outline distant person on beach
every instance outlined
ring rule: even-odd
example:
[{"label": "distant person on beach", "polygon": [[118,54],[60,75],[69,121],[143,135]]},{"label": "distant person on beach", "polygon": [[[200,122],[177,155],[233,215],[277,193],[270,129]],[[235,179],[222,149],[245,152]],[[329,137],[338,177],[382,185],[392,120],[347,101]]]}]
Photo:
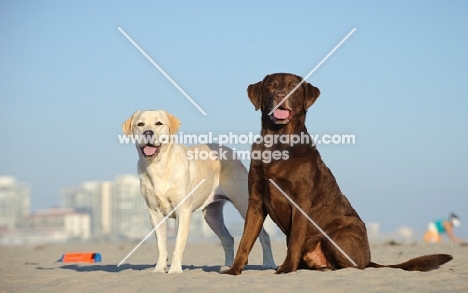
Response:
[{"label": "distant person on beach", "polygon": [[458,217],[452,212],[448,218],[440,219],[429,223],[426,231],[424,235],[424,241],[430,243],[437,243],[441,241],[441,234],[446,233],[450,240],[456,243],[462,243],[464,241],[454,235],[453,228],[460,226],[460,221]]}]

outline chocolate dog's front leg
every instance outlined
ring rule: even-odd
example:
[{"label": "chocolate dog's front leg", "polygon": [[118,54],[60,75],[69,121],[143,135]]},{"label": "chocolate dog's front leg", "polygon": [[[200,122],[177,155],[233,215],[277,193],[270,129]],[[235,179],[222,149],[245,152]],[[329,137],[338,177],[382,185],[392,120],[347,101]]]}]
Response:
[{"label": "chocolate dog's front leg", "polygon": [[290,234],[288,238],[287,249],[287,254],[285,259],[282,265],[277,269],[276,273],[280,274],[293,272],[297,270],[303,253],[303,249],[308,228],[309,223],[307,219],[296,207],[292,207],[292,223],[291,230]]},{"label": "chocolate dog's front leg", "polygon": [[244,267],[248,262],[248,256],[262,228],[266,216],[266,212],[263,205],[263,200],[261,192],[263,189],[262,181],[257,181],[252,187],[250,192],[249,201],[244,227],[244,231],[233,264],[230,269],[220,272],[223,274],[239,275]]}]

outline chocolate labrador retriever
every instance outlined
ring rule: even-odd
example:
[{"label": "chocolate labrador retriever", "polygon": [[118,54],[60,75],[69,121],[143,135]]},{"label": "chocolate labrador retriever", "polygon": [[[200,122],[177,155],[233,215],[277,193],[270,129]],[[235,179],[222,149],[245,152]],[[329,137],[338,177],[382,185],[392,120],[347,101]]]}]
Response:
[{"label": "chocolate labrador retriever", "polygon": [[[336,269],[352,267],[363,269],[367,267],[384,267],[371,261],[371,255],[365,225],[346,197],[342,193],[330,169],[326,166],[307,132],[305,121],[307,109],[315,102],[320,93],[319,89],[306,82],[301,77],[291,74],[279,73],[266,76],[263,80],[248,87],[248,95],[256,110],[262,110],[262,126],[261,135],[264,143],[254,143],[251,151],[288,153],[288,160],[282,156],[267,163],[260,158],[251,160],[248,182],[249,192],[249,204],[242,238],[232,267],[222,273],[236,275],[241,273],[248,260],[248,256],[268,214],[285,234],[287,242],[287,255],[282,265],[278,267],[276,273],[290,273],[302,268],[315,269]],[[422,256],[397,265],[384,266],[400,269],[426,271],[431,270],[451,260],[452,256],[444,254]],[[265,144],[266,138],[276,136],[276,143]],[[301,142],[292,143],[286,137],[301,137]],[[292,92],[292,94],[283,102],[284,98]],[[287,195],[295,204],[289,201]]]}]

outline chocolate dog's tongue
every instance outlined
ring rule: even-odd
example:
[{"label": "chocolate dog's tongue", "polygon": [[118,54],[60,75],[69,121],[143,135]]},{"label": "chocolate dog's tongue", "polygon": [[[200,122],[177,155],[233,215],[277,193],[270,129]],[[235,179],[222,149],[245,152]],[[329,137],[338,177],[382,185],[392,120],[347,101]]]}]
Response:
[{"label": "chocolate dog's tongue", "polygon": [[285,119],[289,117],[289,111],[287,110],[276,109],[274,112],[274,117],[278,119]]},{"label": "chocolate dog's tongue", "polygon": [[143,152],[144,152],[146,156],[150,156],[154,155],[157,149],[156,147],[150,146],[146,146],[143,148]]}]

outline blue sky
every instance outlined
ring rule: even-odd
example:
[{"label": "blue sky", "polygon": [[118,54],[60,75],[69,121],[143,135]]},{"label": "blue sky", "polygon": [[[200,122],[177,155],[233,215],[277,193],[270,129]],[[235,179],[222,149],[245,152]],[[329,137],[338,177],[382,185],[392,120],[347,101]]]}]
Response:
[{"label": "blue sky", "polygon": [[[0,1],[0,90],[0,175],[11,175],[30,185],[33,209],[58,205],[61,188],[92,180],[112,180],[119,174],[136,173],[137,155],[133,146],[118,144],[122,122],[138,109],[165,109],[182,120],[181,131],[185,133],[258,133],[260,129],[260,113],[255,111],[246,94],[246,87],[273,72],[291,72],[305,77],[354,27],[356,32],[307,80],[321,89],[321,96],[308,113],[307,125],[310,132],[316,134],[355,134],[356,145],[319,145],[318,149],[343,190],[365,222],[380,222],[385,232],[403,225],[422,231],[430,220],[447,215],[453,211],[461,216],[462,224],[457,234],[468,237],[467,125],[468,93],[467,71],[468,67],[468,1],[269,1],[198,1],[194,2],[156,1],[123,2],[69,1]],[[192,97],[208,115],[204,116],[117,30],[119,26]],[[230,145],[239,149],[250,149],[244,145]]]}]

